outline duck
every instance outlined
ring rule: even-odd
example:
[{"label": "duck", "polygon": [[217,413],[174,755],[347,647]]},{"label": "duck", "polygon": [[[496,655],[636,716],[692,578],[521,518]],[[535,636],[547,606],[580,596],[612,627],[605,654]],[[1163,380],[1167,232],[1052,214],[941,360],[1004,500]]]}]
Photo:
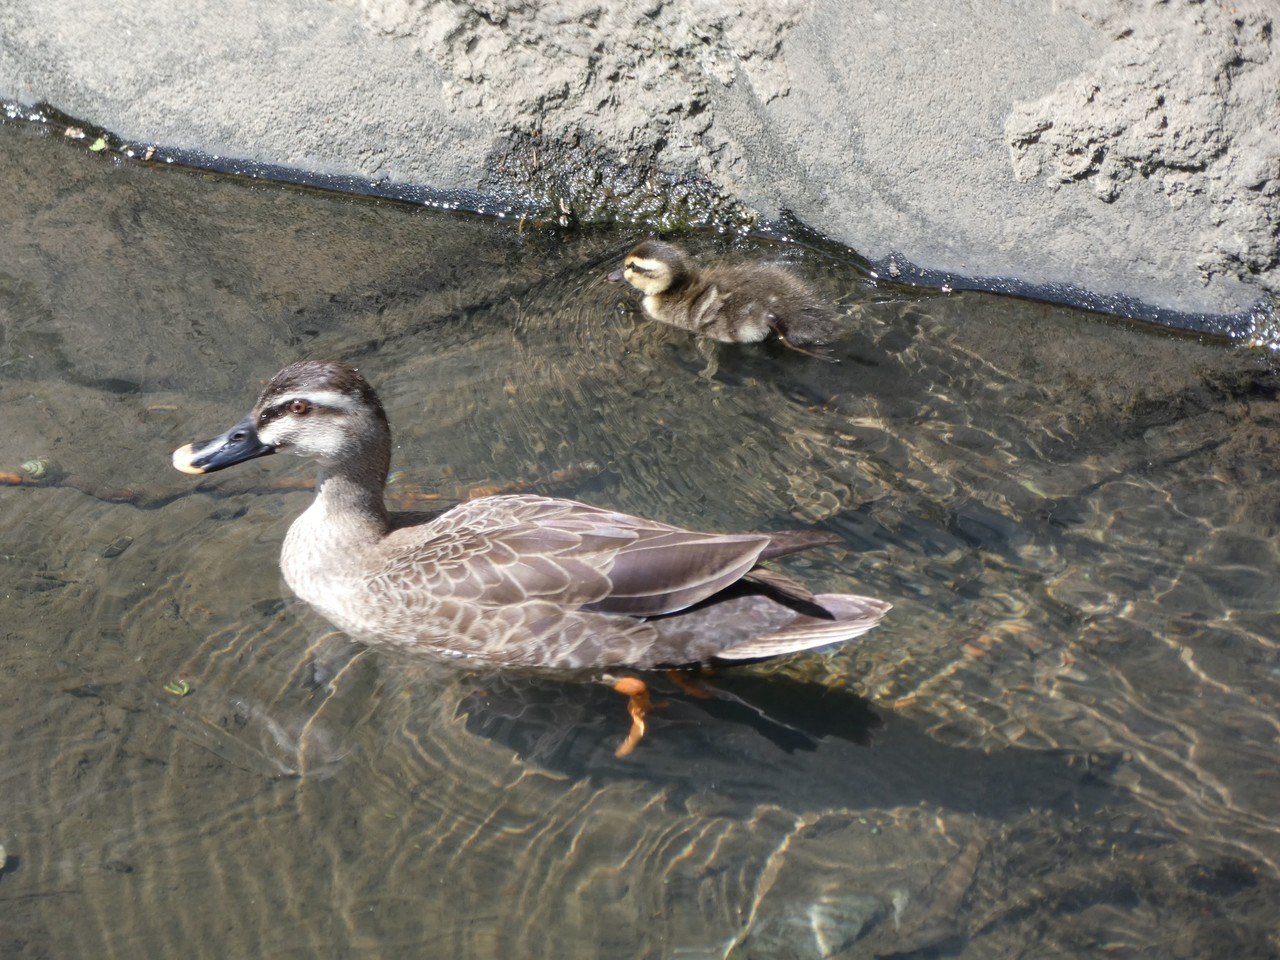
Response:
[{"label": "duck", "polygon": [[841,332],[838,317],[832,306],[821,299],[809,284],[782,265],[770,263],[714,264],[701,269],[681,247],[659,240],[647,240],[634,247],[625,257],[622,268],[607,275],[610,282],[626,282],[643,294],[642,309],[650,318],[721,342],[756,343],[773,336],[792,350],[829,359],[805,348],[830,341]]},{"label": "duck", "polygon": [[283,368],[268,382],[248,415],[216,438],[184,444],[172,454],[172,466],[186,474],[207,474],[271,454],[286,453],[312,460],[319,466],[314,500],[288,527],[279,561],[286,586],[337,627],[355,638],[502,666],[597,672],[630,700],[632,746],[643,734],[649,691],[641,678],[601,673],[618,669],[643,670],[765,659],[852,640],[875,627],[892,605],[879,599],[843,593],[817,593],[763,562],[840,539],[818,530],[741,533],[699,532],[572,500],[526,494],[484,496],[461,503],[423,522],[389,512],[384,497],[392,450],[389,420],[373,387],[354,367],[339,361],[302,360]]}]

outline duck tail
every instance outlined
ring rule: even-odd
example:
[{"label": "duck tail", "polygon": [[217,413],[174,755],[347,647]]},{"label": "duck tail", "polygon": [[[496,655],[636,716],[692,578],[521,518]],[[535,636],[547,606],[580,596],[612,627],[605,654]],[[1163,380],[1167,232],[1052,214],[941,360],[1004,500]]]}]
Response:
[{"label": "duck tail", "polygon": [[891,608],[891,604],[874,598],[845,594],[819,594],[814,598],[819,606],[830,614],[833,619],[823,619],[804,615],[798,616],[786,626],[715,654],[717,660],[753,660],[783,655],[850,640],[862,635],[875,627]]},{"label": "duck tail", "polygon": [[815,304],[805,309],[797,319],[792,328],[787,331],[788,337],[792,342],[800,346],[812,346],[826,343],[839,336],[842,331],[841,316],[827,304]]},{"label": "duck tail", "polygon": [[764,534],[770,538],[770,542],[759,555],[759,561],[768,560],[818,546],[841,542],[842,538],[833,533],[817,530],[783,530]]}]

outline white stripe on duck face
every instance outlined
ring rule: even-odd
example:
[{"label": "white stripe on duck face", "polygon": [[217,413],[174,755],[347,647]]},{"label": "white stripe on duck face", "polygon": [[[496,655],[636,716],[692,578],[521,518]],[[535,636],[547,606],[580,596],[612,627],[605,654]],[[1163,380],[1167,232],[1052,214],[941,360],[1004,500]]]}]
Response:
[{"label": "white stripe on duck face", "polygon": [[320,390],[310,390],[294,391],[277,398],[271,400],[271,406],[287,405],[295,400],[303,400],[314,406],[337,410],[342,412],[353,413],[360,409],[364,402],[338,390]]},{"label": "white stripe on duck face", "polygon": [[635,257],[627,261],[627,266],[632,268],[650,272],[655,272],[665,267],[665,263],[660,260]]}]

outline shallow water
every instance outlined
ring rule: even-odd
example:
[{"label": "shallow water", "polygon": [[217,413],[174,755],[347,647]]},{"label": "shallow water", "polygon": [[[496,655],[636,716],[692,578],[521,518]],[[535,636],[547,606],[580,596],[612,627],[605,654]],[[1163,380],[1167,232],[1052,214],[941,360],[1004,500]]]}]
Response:
[{"label": "shallow water", "polygon": [[[713,237],[691,241],[704,252],[783,257],[820,283],[851,319],[833,365],[778,349],[712,347],[639,319],[630,298],[602,280],[634,235],[563,233],[113,162],[25,128],[0,125],[0,401],[0,471],[44,458],[45,478],[0,488],[4,643],[0,647],[0,957],[508,957],[1273,956],[1280,875],[1280,623],[1280,380],[1263,357],[1039,304],[985,296],[917,294],[873,282],[856,265],[818,248]],[[274,370],[302,355],[353,359],[379,388],[396,433],[394,501],[423,510],[493,487],[566,495],[695,527],[743,529],[819,524],[845,540],[788,565],[820,589],[872,592],[896,604],[885,623],[856,646],[715,676],[728,699],[703,702],[672,688],[635,755],[613,758],[627,724],[621,699],[604,688],[436,662],[351,644],[286,595],[275,562],[287,524],[307,503],[305,464],[272,457],[196,483],[168,466],[172,448],[235,422]]]}]

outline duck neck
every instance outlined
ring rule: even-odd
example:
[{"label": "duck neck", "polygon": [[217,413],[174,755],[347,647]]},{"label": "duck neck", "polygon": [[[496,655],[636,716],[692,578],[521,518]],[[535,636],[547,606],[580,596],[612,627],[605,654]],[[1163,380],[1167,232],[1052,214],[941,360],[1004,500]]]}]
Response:
[{"label": "duck neck", "polygon": [[668,265],[670,272],[668,285],[660,292],[660,296],[667,297],[678,296],[693,284],[696,278],[694,271],[683,261],[676,261]]},{"label": "duck neck", "polygon": [[384,492],[389,462],[389,451],[383,445],[380,450],[336,464],[322,465],[318,476],[316,499],[312,508],[322,515],[325,527],[344,541],[353,542],[384,537],[390,527]]}]

